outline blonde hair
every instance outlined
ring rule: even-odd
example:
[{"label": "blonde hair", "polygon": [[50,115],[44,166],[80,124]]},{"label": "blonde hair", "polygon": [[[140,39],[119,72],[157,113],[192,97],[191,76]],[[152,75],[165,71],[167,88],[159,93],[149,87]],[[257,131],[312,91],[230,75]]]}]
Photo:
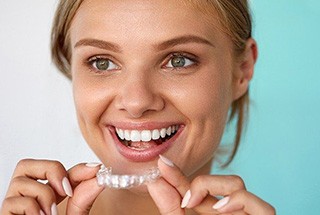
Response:
[{"label": "blonde hair", "polygon": [[[223,30],[231,39],[233,41],[235,53],[240,54],[245,50],[247,40],[251,38],[252,30],[252,26],[251,17],[247,0],[184,0],[192,3],[200,9],[208,12],[208,13],[212,12],[212,8],[218,15],[218,20]],[[54,19],[51,36],[51,53],[53,62],[62,73],[70,79],[71,79],[70,64],[71,56],[69,31],[71,23],[75,15],[83,0],[60,0],[56,12]],[[236,120],[236,132],[233,149],[227,161],[223,166],[228,166],[235,156],[239,146],[242,132],[248,111],[249,97],[248,90],[244,95],[232,103],[229,122],[237,117]]]}]

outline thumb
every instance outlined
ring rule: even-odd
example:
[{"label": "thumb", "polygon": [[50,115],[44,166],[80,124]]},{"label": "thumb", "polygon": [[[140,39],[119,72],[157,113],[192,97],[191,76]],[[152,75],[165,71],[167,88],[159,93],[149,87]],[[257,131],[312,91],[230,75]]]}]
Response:
[{"label": "thumb", "polygon": [[160,212],[160,214],[173,215],[183,215],[185,214],[184,210],[180,206],[181,201],[181,197],[177,190],[162,178],[161,178],[154,182],[147,183],[147,187],[150,195],[155,203]]},{"label": "thumb", "polygon": [[99,169],[100,165],[92,165],[78,164],[72,168],[68,171],[70,182],[74,189],[72,197],[68,199],[66,214],[79,215],[88,215],[90,210],[98,195],[102,192],[104,188],[98,186],[96,178],[96,174]]}]

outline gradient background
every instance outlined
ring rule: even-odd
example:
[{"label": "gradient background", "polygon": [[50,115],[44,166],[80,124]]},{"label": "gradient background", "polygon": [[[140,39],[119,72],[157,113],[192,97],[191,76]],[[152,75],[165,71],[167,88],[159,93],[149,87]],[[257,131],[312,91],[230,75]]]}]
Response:
[{"label": "gradient background", "polygon": [[[320,2],[316,0],[270,0],[266,1],[251,0],[254,20],[254,35],[259,45],[259,58],[250,90],[252,101],[248,126],[238,154],[232,164],[224,171],[216,167],[212,172],[226,174],[238,174],[245,180],[247,188],[276,207],[278,214],[286,214],[295,215],[320,213],[320,113]],[[49,47],[49,38],[51,22],[56,2],[55,0],[45,1],[41,0],[23,1],[14,0],[8,1],[0,0],[0,168],[0,201],[2,202],[13,170],[17,161],[25,157],[55,159],[60,160],[68,168],[79,162],[85,162],[97,160],[82,138],[78,129],[74,110],[70,83],[58,73],[50,62]],[[228,128],[223,142],[230,142],[232,133]]]}]

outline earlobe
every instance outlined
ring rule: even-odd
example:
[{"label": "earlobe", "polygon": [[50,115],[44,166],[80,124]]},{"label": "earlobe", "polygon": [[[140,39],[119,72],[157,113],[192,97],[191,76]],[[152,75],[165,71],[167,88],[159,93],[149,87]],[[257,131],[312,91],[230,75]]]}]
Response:
[{"label": "earlobe", "polygon": [[257,45],[255,40],[251,38],[247,40],[246,44],[246,48],[241,57],[241,59],[237,66],[234,76],[233,81],[234,86],[233,95],[233,100],[236,100],[246,93],[248,89],[249,85],[250,82],[253,76],[254,70],[254,66],[256,62],[258,54]]}]

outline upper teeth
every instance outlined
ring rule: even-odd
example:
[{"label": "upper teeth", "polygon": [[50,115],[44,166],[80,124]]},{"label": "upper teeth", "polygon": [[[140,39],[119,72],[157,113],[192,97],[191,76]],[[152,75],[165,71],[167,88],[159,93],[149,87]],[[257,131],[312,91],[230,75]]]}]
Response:
[{"label": "upper teeth", "polygon": [[177,125],[173,125],[175,126],[170,126],[166,128],[157,129],[151,130],[140,130],[142,131],[136,130],[125,130],[117,128],[116,127],[116,132],[120,139],[130,141],[136,142],[140,141],[144,141],[146,142],[152,140],[156,140],[160,138],[166,138],[164,137],[169,136],[173,133],[178,130],[179,126]]}]

